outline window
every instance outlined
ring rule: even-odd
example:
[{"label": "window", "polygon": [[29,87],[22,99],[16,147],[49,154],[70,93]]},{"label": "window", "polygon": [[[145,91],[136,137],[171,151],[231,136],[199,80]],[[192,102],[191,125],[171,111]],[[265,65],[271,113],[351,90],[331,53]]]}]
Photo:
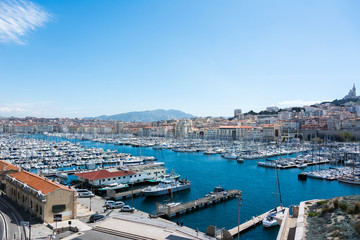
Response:
[{"label": "window", "polygon": [[116,180],[116,178],[113,178],[113,180]]}]

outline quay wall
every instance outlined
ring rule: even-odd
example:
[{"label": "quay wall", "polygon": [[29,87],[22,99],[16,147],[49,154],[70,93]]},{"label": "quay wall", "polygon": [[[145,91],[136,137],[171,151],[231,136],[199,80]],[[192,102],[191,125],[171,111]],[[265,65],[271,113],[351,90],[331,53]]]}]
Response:
[{"label": "quay wall", "polygon": [[301,130],[301,132],[303,135],[305,139],[306,139],[309,134],[313,137],[316,135],[319,137],[323,138],[329,137],[327,138],[333,139],[341,132],[345,133],[349,133],[353,135],[357,139],[355,140],[360,140],[360,130]]}]

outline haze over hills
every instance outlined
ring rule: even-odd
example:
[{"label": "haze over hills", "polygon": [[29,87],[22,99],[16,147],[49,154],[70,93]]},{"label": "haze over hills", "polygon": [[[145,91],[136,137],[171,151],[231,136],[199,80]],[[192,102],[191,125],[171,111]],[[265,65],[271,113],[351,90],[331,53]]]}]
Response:
[{"label": "haze over hills", "polygon": [[107,116],[109,115],[104,115],[96,117],[90,119],[112,120],[117,120],[129,122],[135,121],[146,122],[151,122],[164,120],[179,119],[188,118],[192,118],[196,116],[194,116],[186,113],[179,110],[174,110],[172,109],[168,110],[160,109],[156,109],[158,110],[141,111],[137,111],[119,114],[113,115]]}]

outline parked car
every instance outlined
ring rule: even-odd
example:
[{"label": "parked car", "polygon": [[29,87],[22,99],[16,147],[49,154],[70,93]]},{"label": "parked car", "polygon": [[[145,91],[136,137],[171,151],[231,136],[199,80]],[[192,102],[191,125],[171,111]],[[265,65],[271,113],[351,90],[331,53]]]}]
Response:
[{"label": "parked car", "polygon": [[117,201],[109,205],[109,208],[113,208],[111,209],[118,208],[122,208],[125,204],[125,203],[121,201]]},{"label": "parked car", "polygon": [[78,193],[78,197],[81,198],[90,197],[94,197],[95,195],[90,191],[86,189],[76,189],[77,193]]},{"label": "parked car", "polygon": [[132,207],[131,207],[128,205],[124,205],[121,209],[120,211],[123,212],[132,212],[136,209]]},{"label": "parked car", "polygon": [[92,223],[103,219],[106,217],[103,215],[98,214],[94,214],[90,216],[89,221],[90,222]]},{"label": "parked car", "polygon": [[111,200],[106,200],[104,205],[102,206],[105,207],[111,207],[109,206],[115,203],[115,201]]},{"label": "parked car", "polygon": [[93,193],[89,192],[80,192],[79,194],[78,192],[78,197],[83,198],[90,197],[90,198],[95,196]]}]

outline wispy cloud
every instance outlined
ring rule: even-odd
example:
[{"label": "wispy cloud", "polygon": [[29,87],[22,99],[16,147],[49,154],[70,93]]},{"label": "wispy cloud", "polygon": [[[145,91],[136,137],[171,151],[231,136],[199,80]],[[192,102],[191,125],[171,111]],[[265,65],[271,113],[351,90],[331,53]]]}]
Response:
[{"label": "wispy cloud", "polygon": [[328,100],[286,100],[278,103],[279,107],[293,107],[306,106],[310,105],[327,101],[330,101]]},{"label": "wispy cloud", "polygon": [[45,111],[46,113],[49,109],[49,102],[43,101],[45,102],[21,103],[16,103],[0,104],[0,117],[8,117],[13,116],[17,117],[34,116],[43,116]]},{"label": "wispy cloud", "polygon": [[28,0],[2,0],[0,3],[0,42],[9,43],[24,44],[24,40],[20,39],[30,32],[35,30],[40,27],[44,26],[45,23],[49,21],[51,15],[41,7]]}]

